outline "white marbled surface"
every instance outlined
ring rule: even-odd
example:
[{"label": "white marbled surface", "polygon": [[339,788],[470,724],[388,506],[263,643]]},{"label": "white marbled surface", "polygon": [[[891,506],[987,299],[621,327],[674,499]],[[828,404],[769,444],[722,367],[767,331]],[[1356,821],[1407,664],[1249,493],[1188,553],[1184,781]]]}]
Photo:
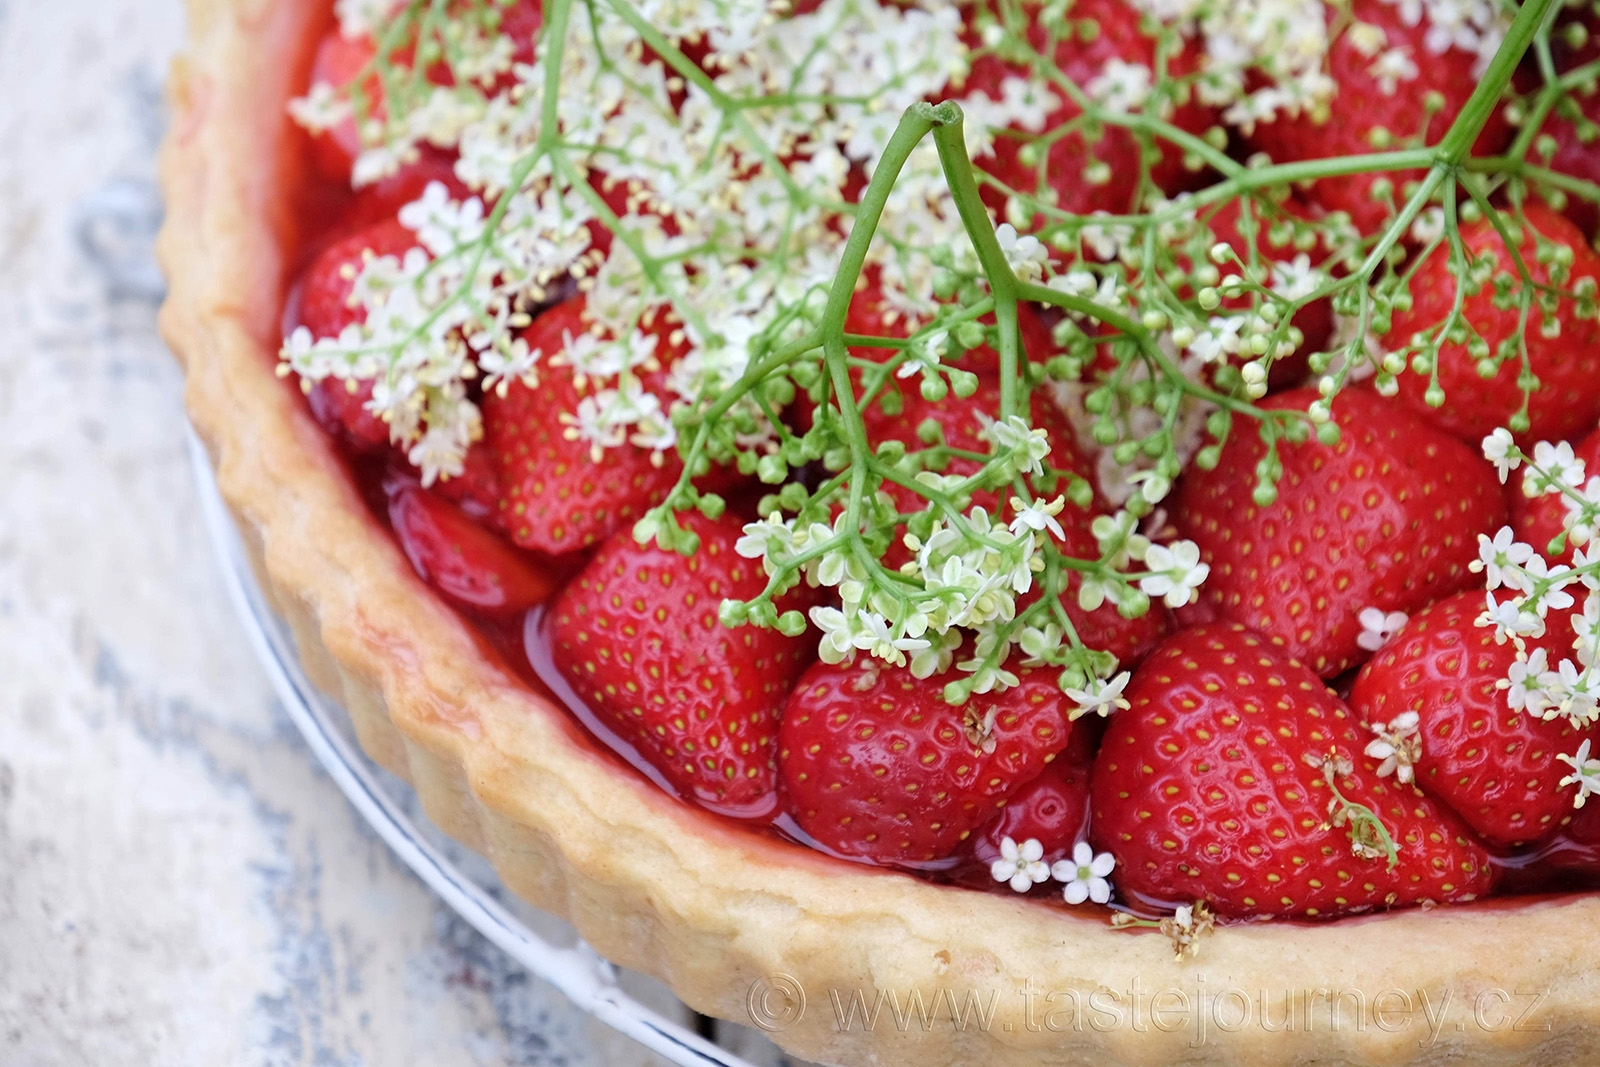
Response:
[{"label": "white marbled surface", "polygon": [[[0,0],[0,465],[0,1063],[11,1064],[648,1065],[664,1062],[593,1022],[525,973],[452,913],[390,855],[326,778],[275,701],[226,598],[199,510],[187,457],[178,368],[154,331],[161,286],[148,247],[161,214],[152,158],[164,124],[159,85],[184,32],[179,0]],[[735,1033],[757,1062],[774,1063],[772,1049]]]}]

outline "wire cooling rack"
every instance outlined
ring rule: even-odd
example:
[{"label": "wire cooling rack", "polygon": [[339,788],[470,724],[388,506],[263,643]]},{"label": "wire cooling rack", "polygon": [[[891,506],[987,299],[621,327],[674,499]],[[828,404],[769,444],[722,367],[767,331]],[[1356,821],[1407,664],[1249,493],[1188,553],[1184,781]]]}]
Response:
[{"label": "wire cooling rack", "polygon": [[189,446],[204,515],[233,602],[281,703],[326,772],[397,857],[462,918],[534,976],[556,988],[578,1008],[672,1062],[687,1067],[752,1067],[756,1065],[639,1001],[619,984],[623,974],[557,920],[525,906],[504,888],[485,861],[451,841],[427,821],[411,788],[370,761],[360,747],[347,714],[337,702],[313,687],[302,669],[289,630],[268,606],[245,555],[244,546],[219,493],[210,461],[196,435],[189,433]]}]

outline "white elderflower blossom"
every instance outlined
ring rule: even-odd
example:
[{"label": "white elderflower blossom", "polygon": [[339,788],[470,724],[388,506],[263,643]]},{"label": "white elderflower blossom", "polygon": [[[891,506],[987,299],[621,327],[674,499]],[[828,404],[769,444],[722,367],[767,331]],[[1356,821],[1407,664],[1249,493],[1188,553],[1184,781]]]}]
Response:
[{"label": "white elderflower blossom", "polygon": [[1150,573],[1140,581],[1140,589],[1151,598],[1163,598],[1169,607],[1178,608],[1190,603],[1196,597],[1196,591],[1209,575],[1210,566],[1200,561],[1200,549],[1194,542],[1185,540],[1168,545],[1150,545],[1143,562]]},{"label": "white elderflower blossom", "polygon": [[1509,430],[1502,427],[1497,428],[1482,440],[1482,453],[1495,466],[1501,482],[1505,483],[1510,472],[1517,469],[1521,464],[1520,456],[1516,454],[1514,440]]},{"label": "white elderflower blossom", "polygon": [[1488,589],[1492,591],[1506,585],[1522,587],[1522,568],[1535,555],[1532,546],[1515,540],[1515,533],[1510,526],[1502,526],[1492,539],[1482,534],[1478,534],[1479,550],[1479,559],[1470,564],[1471,570],[1485,574]]},{"label": "white elderflower blossom", "polygon": [[1288,301],[1301,301],[1317,291],[1327,280],[1326,274],[1312,265],[1309,254],[1302,252],[1296,254],[1292,259],[1275,261],[1271,265],[1272,291]]},{"label": "white elderflower blossom", "polygon": [[1072,719],[1092,714],[1105,717],[1117,710],[1127,710],[1131,705],[1123,693],[1132,675],[1124,670],[1111,679],[1093,679],[1082,689],[1068,687],[1064,689],[1065,695],[1076,703],[1077,707],[1068,715]]},{"label": "white elderflower blossom", "polygon": [[1409,48],[1403,46],[1388,49],[1378,55],[1368,68],[1368,72],[1384,94],[1394,96],[1398,90],[1401,82],[1415,80],[1419,74],[1419,70]]},{"label": "white elderflower blossom", "polygon": [[1106,62],[1099,73],[1083,87],[1090,97],[1100,102],[1109,111],[1126,114],[1142,109],[1150,94],[1153,84],[1152,71],[1145,65],[1128,63],[1114,56]]},{"label": "white elderflower blossom", "polygon": [[1578,789],[1574,802],[1575,809],[1583,807],[1589,795],[1600,791],[1600,759],[1590,759],[1591,742],[1589,739],[1585,739],[1574,754],[1558,754],[1556,758],[1573,768],[1573,773],[1561,779],[1557,786],[1563,788],[1569,785],[1576,785]]},{"label": "white elderflower blossom", "polygon": [[1019,845],[1013,838],[1005,836],[1000,843],[1001,857],[993,861],[990,868],[991,875],[995,881],[1008,883],[1013,890],[1019,893],[1026,893],[1035,885],[1049,880],[1051,876],[1051,866],[1043,862],[1043,847],[1039,839],[1029,838]]},{"label": "white elderflower blossom", "polygon": [[1108,878],[1115,866],[1115,859],[1109,852],[1095,853],[1088,842],[1080,841],[1075,846],[1071,857],[1056,862],[1051,868],[1051,875],[1058,881],[1066,883],[1062,894],[1068,904],[1077,905],[1089,901],[1104,905],[1110,900],[1111,886]]},{"label": "white elderflower blossom", "polygon": [[1358,613],[1358,620],[1362,629],[1357,638],[1357,645],[1366,651],[1375,652],[1385,646],[1408,620],[1407,614],[1403,612],[1385,612],[1375,607],[1365,607]]},{"label": "white elderflower blossom", "polygon": [[1030,235],[1019,236],[1016,229],[1009,223],[1002,223],[996,230],[996,239],[1008,263],[1019,278],[1025,281],[1036,281],[1041,277],[1048,258],[1048,251],[1036,238]]},{"label": "white elderflower blossom", "polygon": [[1381,761],[1375,770],[1379,778],[1394,775],[1399,783],[1408,784],[1414,780],[1416,763],[1422,755],[1422,740],[1420,732],[1420,715],[1415,711],[1405,711],[1386,724],[1368,724],[1367,728],[1376,735],[1363,750],[1367,756]]},{"label": "white elderflower blossom", "polygon": [[1492,591],[1486,594],[1486,610],[1478,619],[1478,625],[1495,628],[1498,642],[1524,637],[1541,637],[1545,631],[1544,621],[1535,611],[1527,611],[1518,597],[1499,602]]},{"label": "white elderflower blossom", "polygon": [[1526,710],[1537,717],[1543,717],[1543,713],[1555,703],[1542,688],[1544,678],[1548,671],[1547,654],[1543,647],[1536,647],[1530,652],[1522,651],[1508,670],[1507,677],[1497,682],[1498,687],[1506,691],[1507,706],[1513,711]]},{"label": "white elderflower blossom", "polygon": [[1025,503],[1019,498],[1013,497],[1010,502],[1017,513],[1009,528],[1012,534],[1019,537],[1029,530],[1037,532],[1048,532],[1058,539],[1066,537],[1064,531],[1056,517],[1066,506],[1065,496],[1059,496],[1047,503],[1035,502]]},{"label": "white elderflower blossom", "polygon": [[318,82],[312,85],[305,96],[289,101],[290,116],[305,129],[314,134],[322,133],[353,117],[354,111],[349,101],[338,96],[331,85],[325,82]]},{"label": "white elderflower blossom", "polygon": [[1020,472],[1038,476],[1043,474],[1042,461],[1050,455],[1050,444],[1047,431],[1041,428],[1031,427],[1021,417],[1013,415],[1007,419],[995,422],[989,429],[990,437],[998,447],[1017,454],[1017,466]]},{"label": "white elderflower blossom", "polygon": [[1574,450],[1570,442],[1564,441],[1553,444],[1547,440],[1535,443],[1531,468],[1525,473],[1523,491],[1526,496],[1534,497],[1547,492],[1560,491],[1562,487],[1578,487],[1584,483],[1586,475],[1584,463],[1575,457]]}]

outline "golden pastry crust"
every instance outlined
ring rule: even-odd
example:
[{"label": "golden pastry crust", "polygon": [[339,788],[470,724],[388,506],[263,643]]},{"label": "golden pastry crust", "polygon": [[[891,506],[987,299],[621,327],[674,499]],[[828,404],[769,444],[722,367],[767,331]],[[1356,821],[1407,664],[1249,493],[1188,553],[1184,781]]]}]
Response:
[{"label": "golden pastry crust", "polygon": [[[172,71],[173,124],[161,157],[168,215],[159,250],[171,287],[161,326],[187,371],[187,404],[268,595],[291,625],[313,680],[345,701],[369,754],[414,784],[434,822],[489,857],[510,887],[536,905],[566,918],[608,959],[662,978],[693,1008],[743,1023],[766,1022],[780,1045],[806,1058],[855,1064],[1528,1064],[1600,1063],[1600,967],[1586,935],[1600,927],[1600,896],[1399,913],[1325,925],[1260,924],[1223,929],[1204,940],[1198,958],[1176,963],[1166,939],[1000,895],[966,892],[840,862],[736,829],[675,802],[595,749],[559,707],[508,676],[484,655],[469,628],[426,589],[358,497],[329,441],[274,371],[289,253],[297,245],[291,191],[300,166],[284,106],[303,79],[314,34],[327,22],[326,0],[190,0],[192,48]],[[804,990],[803,1012],[782,992]]]}]

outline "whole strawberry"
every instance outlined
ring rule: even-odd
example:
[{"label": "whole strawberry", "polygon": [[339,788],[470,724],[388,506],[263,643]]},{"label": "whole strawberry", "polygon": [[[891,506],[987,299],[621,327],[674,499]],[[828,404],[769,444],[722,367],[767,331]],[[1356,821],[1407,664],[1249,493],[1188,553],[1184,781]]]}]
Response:
[{"label": "whole strawberry", "polygon": [[[1434,600],[1477,583],[1468,566],[1477,558],[1477,534],[1496,531],[1507,518],[1504,497],[1494,471],[1474,450],[1420,420],[1405,408],[1361,389],[1341,392],[1331,410],[1342,435],[1337,445],[1279,443],[1278,458],[1282,466],[1275,501],[1262,506],[1253,499],[1266,446],[1250,429],[1235,427],[1212,470],[1193,469],[1179,483],[1172,518],[1182,536],[1195,540],[1211,570],[1198,606],[1214,618],[1238,622],[1285,641],[1285,651],[1328,678],[1362,661],[1360,613],[1367,608],[1412,613]],[[1311,390],[1295,390],[1268,397],[1260,406],[1276,410],[1306,410],[1318,395]]]},{"label": "whole strawberry", "polygon": [[1131,707],[1113,715],[1093,769],[1091,840],[1116,858],[1118,890],[1131,901],[1168,905],[1205,900],[1224,918],[1331,917],[1387,906],[1473,900],[1491,889],[1489,857],[1461,821],[1410,786],[1380,778],[1363,750],[1370,738],[1357,725],[1349,709],[1278,644],[1236,625],[1219,624],[1183,630],[1160,646],[1134,675],[1125,693]]},{"label": "whole strawberry", "polygon": [[[1549,563],[1570,563],[1575,549],[1588,543],[1589,538],[1580,539],[1571,535],[1565,527],[1569,499],[1565,494],[1539,492],[1531,498],[1519,487],[1510,492],[1511,521],[1517,540],[1528,544]],[[1573,450],[1575,458],[1583,463],[1586,479],[1600,475],[1600,431],[1594,431],[1579,441]],[[1530,484],[1536,472],[1525,467],[1522,479],[1524,485]],[[1550,545],[1565,533],[1560,552],[1551,552]]]},{"label": "whole strawberry", "polygon": [[741,818],[767,818],[776,812],[776,746],[779,714],[811,652],[811,642],[754,626],[729,629],[719,622],[719,606],[725,598],[748,599],[759,594],[767,582],[759,566],[735,553],[743,525],[729,516],[713,521],[690,513],[681,520],[701,541],[692,557],[635,542],[627,531],[609,539],[549,609],[553,662],[581,700],[666,777],[680,793],[717,812]]},{"label": "whole strawberry", "polygon": [[584,298],[579,295],[542,312],[523,335],[529,346],[542,352],[537,387],[513,381],[503,395],[492,393],[483,398],[485,438],[498,464],[501,521],[516,545],[554,555],[580,550],[628,527],[649,507],[659,502],[676,482],[682,466],[675,452],[658,452],[626,442],[595,454],[590,442],[580,439],[575,428],[581,404],[592,392],[580,387],[571,365],[557,361],[570,340],[581,338],[590,327],[583,317]]},{"label": "whole strawberry", "polygon": [[[417,244],[416,234],[392,218],[368,226],[328,246],[312,262],[300,280],[296,313],[298,320],[317,339],[336,337],[348,326],[365,321],[365,309],[350,300],[356,277],[369,259],[385,256],[402,256]],[[324,427],[360,451],[377,452],[387,449],[390,439],[389,427],[365,407],[372,395],[372,382],[327,378],[312,384],[308,395],[314,415]]]},{"label": "whole strawberry", "polygon": [[[1354,0],[1348,7],[1331,5],[1326,9],[1330,27],[1343,29],[1328,48],[1327,72],[1336,87],[1332,101],[1255,122],[1247,132],[1250,147],[1266,151],[1276,163],[1366,154],[1385,144],[1397,148],[1420,132],[1426,145],[1437,144],[1479,81],[1475,68],[1480,61],[1478,53],[1456,46],[1446,35],[1451,29],[1431,22],[1428,5],[1421,5],[1420,19],[1392,0]],[[1365,172],[1315,181],[1309,197],[1324,209],[1345,211],[1363,233],[1379,230],[1391,215],[1385,203],[1373,196],[1378,178],[1388,179],[1396,207],[1405,203],[1405,183],[1422,178],[1422,171]],[[1485,126],[1474,147],[1478,153],[1491,154],[1502,148],[1509,130],[1498,113]],[[1424,99],[1432,94],[1443,106],[1431,113],[1423,109]],[[1442,37],[1447,47],[1438,50],[1430,45]]]},{"label": "whole strawberry", "polygon": [[[1498,427],[1507,426],[1522,407],[1524,391],[1518,383],[1523,367],[1519,343],[1520,309],[1497,299],[1493,280],[1466,295],[1462,317],[1487,347],[1474,355],[1469,343],[1445,342],[1439,350],[1437,375],[1444,402],[1436,407],[1428,404],[1429,376],[1412,371],[1399,375],[1399,397],[1425,419],[1474,445]],[[1540,383],[1528,398],[1528,428],[1517,436],[1524,441],[1579,437],[1593,428],[1600,417],[1600,319],[1579,316],[1573,299],[1561,299],[1553,318],[1555,333],[1545,335],[1551,324],[1535,304],[1521,333],[1530,370]],[[1519,248],[1522,261],[1535,283],[1569,291],[1584,278],[1600,284],[1600,258],[1572,223],[1541,204],[1529,202]],[[1395,314],[1389,340],[1396,346],[1443,321],[1452,309],[1457,289],[1447,250],[1440,247],[1418,268],[1410,286],[1412,306]],[[1495,265],[1494,274],[1516,278],[1518,269],[1498,232],[1489,221],[1462,226],[1461,235],[1469,254],[1481,262],[1487,256]],[[1564,278],[1553,279],[1548,264],[1540,261],[1541,240],[1545,247],[1562,246],[1571,250],[1572,263]],[[1489,360],[1487,379],[1480,372],[1480,360]],[[1505,358],[1495,366],[1504,346]]]},{"label": "whole strawberry", "polygon": [[[1148,149],[1153,155],[1148,174],[1156,189],[1170,195],[1194,184],[1197,175],[1184,167],[1182,151],[1155,138],[1149,148],[1131,131],[1115,126],[1088,130],[1071,127],[1034,158],[1025,150],[1040,129],[1055,129],[1083,113],[1060,87],[1047,86],[1057,101],[1036,130],[995,130],[991,154],[977,153],[973,162],[1008,188],[1044,198],[1061,210],[1083,215],[1098,211],[1121,214],[1133,207],[1140,188],[1141,158]],[[1147,30],[1136,7],[1121,0],[1079,0],[1070,6],[1068,28],[1054,31],[1038,5],[990,6],[999,18],[1001,9],[1021,19],[1030,47],[1049,58],[1062,75],[1090,92],[1117,93],[1119,79],[1135,85],[1134,70],[1152,71],[1160,62],[1175,79],[1195,76],[1199,65],[1199,50],[1180,40],[1180,46],[1157,58],[1158,42]],[[1048,89],[1021,59],[980,51],[972,66],[965,90],[996,100],[1006,99],[1008,88],[1030,83],[1035,94]],[[1147,101],[1142,105],[1184,131],[1199,135],[1216,123],[1216,113],[1187,94],[1182,101]],[[1003,211],[1004,193],[986,182],[981,189],[992,210]]]},{"label": "whole strawberry", "polygon": [[[1558,753],[1575,751],[1586,732],[1577,730],[1567,718],[1543,719],[1511,705],[1501,684],[1516,661],[1515,646],[1498,640],[1494,628],[1475,625],[1485,606],[1481,592],[1465,592],[1439,602],[1412,617],[1362,669],[1348,698],[1352,710],[1393,755],[1385,768],[1402,781],[1413,778],[1425,793],[1451,808],[1490,844],[1509,847],[1541,839],[1555,831],[1572,812],[1572,793],[1558,784],[1570,768],[1555,759]],[[1570,655],[1571,625],[1561,635],[1553,625],[1547,644],[1549,656]]]},{"label": "whole strawberry", "polygon": [[784,711],[778,757],[792,812],[800,827],[826,848],[841,854],[887,864],[914,865],[946,858],[979,826],[994,816],[1021,787],[1038,776],[1067,742],[1071,726],[1064,716],[1068,706],[1052,671],[1017,670],[1020,684],[1003,692],[975,695],[963,706],[953,706],[942,698],[948,675],[919,679],[910,671],[861,654],[854,664],[815,663],[800,679]]}]

